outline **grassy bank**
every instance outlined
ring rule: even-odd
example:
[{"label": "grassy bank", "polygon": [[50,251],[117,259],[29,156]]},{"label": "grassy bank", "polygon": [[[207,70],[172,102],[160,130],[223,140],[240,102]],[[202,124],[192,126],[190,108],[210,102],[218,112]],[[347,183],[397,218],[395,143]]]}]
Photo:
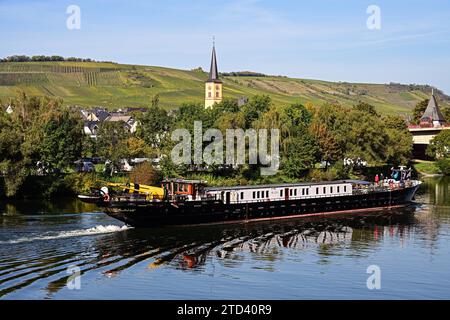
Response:
[{"label": "grassy bank", "polygon": [[420,174],[425,175],[437,175],[441,174],[441,170],[437,166],[435,161],[418,161],[416,160],[413,165],[415,170]]}]

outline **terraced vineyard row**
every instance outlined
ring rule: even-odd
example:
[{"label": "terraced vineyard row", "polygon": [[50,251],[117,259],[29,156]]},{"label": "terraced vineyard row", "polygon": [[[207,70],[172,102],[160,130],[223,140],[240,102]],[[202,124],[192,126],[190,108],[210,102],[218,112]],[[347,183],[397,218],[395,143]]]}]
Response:
[{"label": "terraced vineyard row", "polygon": [[44,73],[8,73],[0,72],[0,86],[4,86],[25,85],[29,85],[40,84],[49,82],[47,75]]},{"label": "terraced vineyard row", "polygon": [[112,71],[108,72],[101,72],[97,73],[97,77],[98,85],[103,86],[117,86],[123,84],[123,83],[120,78],[119,73],[118,71]]},{"label": "terraced vineyard row", "polygon": [[0,63],[0,72],[33,72],[56,73],[70,73],[93,72],[108,72],[117,71],[119,68],[105,67],[98,67],[94,66],[90,67],[83,66],[69,65],[49,64],[41,63],[43,64],[25,63]]},{"label": "terraced vineyard row", "polygon": [[4,72],[0,71],[0,85],[4,86],[25,85],[38,85],[49,82],[59,85],[70,86],[114,86],[121,85],[122,83],[117,71],[101,72],[91,71],[93,72],[72,72],[68,73],[52,72],[47,73],[41,72]]}]

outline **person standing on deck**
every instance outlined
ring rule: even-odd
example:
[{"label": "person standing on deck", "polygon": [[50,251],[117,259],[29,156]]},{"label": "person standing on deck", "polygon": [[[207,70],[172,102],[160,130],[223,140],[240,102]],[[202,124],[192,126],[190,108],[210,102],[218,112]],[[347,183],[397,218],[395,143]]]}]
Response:
[{"label": "person standing on deck", "polygon": [[376,174],[375,179],[375,184],[378,185],[379,185],[379,176],[380,175]]}]

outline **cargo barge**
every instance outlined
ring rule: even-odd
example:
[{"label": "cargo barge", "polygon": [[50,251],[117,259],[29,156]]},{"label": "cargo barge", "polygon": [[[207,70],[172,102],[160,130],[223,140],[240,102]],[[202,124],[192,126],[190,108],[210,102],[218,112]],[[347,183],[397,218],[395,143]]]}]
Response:
[{"label": "cargo barge", "polygon": [[245,222],[259,220],[282,219],[322,215],[352,213],[402,206],[410,204],[421,182],[416,180],[397,181],[388,179],[374,183],[358,180],[343,180],[327,182],[319,182],[221,187],[207,187],[206,182],[198,180],[172,179],[164,179],[161,188],[134,184],[110,184],[98,191],[97,195],[80,196],[80,200],[96,203],[108,215],[134,227],[149,227],[165,225],[182,225]]}]

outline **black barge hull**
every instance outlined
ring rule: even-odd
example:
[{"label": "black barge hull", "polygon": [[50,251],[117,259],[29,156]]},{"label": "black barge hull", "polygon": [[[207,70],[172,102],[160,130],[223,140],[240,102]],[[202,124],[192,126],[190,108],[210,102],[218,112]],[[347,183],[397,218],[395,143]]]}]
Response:
[{"label": "black barge hull", "polygon": [[249,203],[224,203],[220,200],[208,201],[187,201],[178,203],[162,202],[152,202],[142,203],[113,201],[101,204],[104,208],[105,213],[112,217],[122,221],[127,224],[136,227],[151,227],[165,225],[187,225],[221,223],[230,223],[260,220],[282,219],[300,217],[361,212],[386,208],[410,205],[418,186],[405,188],[396,190],[344,196],[302,199],[291,199],[279,201],[261,201]]}]

